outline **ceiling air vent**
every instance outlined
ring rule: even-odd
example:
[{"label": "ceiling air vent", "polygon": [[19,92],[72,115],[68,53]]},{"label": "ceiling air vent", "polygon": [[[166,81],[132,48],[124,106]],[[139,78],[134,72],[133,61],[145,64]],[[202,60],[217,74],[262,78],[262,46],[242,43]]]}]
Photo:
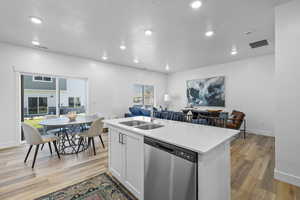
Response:
[{"label": "ceiling air vent", "polygon": [[266,40],[263,40],[255,42],[249,44],[251,48],[257,48],[269,45],[268,41]]}]

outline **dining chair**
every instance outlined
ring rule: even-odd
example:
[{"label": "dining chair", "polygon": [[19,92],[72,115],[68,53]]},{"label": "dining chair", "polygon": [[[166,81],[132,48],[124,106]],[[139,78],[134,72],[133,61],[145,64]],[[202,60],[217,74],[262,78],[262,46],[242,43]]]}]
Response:
[{"label": "dining chair", "polygon": [[[58,126],[57,127],[53,127],[49,128],[46,130],[46,134],[53,134],[51,135],[55,134],[55,135],[60,133],[62,130],[62,128]],[[60,118],[58,116],[54,115],[46,115],[45,118],[45,120],[54,119]],[[42,151],[44,147],[44,143],[41,148]],[[49,148],[51,148],[51,143],[50,146]]]},{"label": "dining chair", "polygon": [[55,150],[60,160],[60,155],[57,146],[57,142],[59,138],[53,135],[48,134],[50,135],[41,136],[37,128],[25,123],[22,123],[23,133],[24,131],[24,136],[26,141],[30,146],[25,158],[24,162],[25,164],[27,160],[33,146],[34,145],[36,145],[36,147],[33,161],[32,166],[32,168],[34,168],[37,155],[38,154],[39,146],[42,144],[48,143],[49,145],[49,149],[52,156],[51,142],[54,144]]},{"label": "dining chair", "polygon": [[103,132],[103,119],[105,118],[99,118],[92,123],[90,128],[86,131],[78,133],[77,135],[80,137],[78,146],[77,153],[77,155],[79,151],[83,141],[86,138],[88,138],[88,146],[89,148],[91,143],[92,143],[94,154],[95,156],[96,154],[95,146],[94,137],[99,137],[102,144],[103,148],[105,148],[105,146],[102,138],[101,135]]},{"label": "dining chair", "polygon": [[[99,113],[95,113],[93,114],[89,114],[85,116],[91,118],[95,119],[102,118],[100,116],[102,115]],[[88,130],[91,126],[91,124],[85,124],[81,127],[82,131],[84,131]]]}]

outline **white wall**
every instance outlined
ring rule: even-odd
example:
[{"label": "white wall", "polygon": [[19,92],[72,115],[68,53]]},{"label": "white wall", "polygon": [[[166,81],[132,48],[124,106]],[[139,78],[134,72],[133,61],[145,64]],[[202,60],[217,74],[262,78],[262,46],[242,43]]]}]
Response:
[{"label": "white wall", "polygon": [[[258,57],[240,61],[211,66],[203,67],[193,70],[180,72],[172,74],[168,77],[168,92],[171,97],[171,109],[179,110],[186,106],[187,106],[186,91],[186,81],[189,80],[205,78],[216,76],[225,76],[226,103],[225,110],[230,112],[234,109],[242,111],[246,113],[248,131],[250,131],[258,134],[273,135],[274,121],[273,123],[275,102],[273,94],[274,94],[274,74],[275,66],[274,55],[268,55],[266,56]],[[207,107],[203,107],[203,109],[207,109]]]},{"label": "white wall", "polygon": [[275,129],[276,141],[276,163],[275,178],[300,186],[300,104],[300,24],[300,0],[294,0],[294,1],[276,8],[276,48],[275,52],[276,60],[276,67],[275,71],[276,83],[276,121]]},{"label": "white wall", "polygon": [[16,74],[13,70],[25,72],[67,76],[78,77],[84,77],[88,78],[90,112],[100,112],[107,116],[116,115],[120,116],[127,112],[128,108],[132,104],[133,84],[137,83],[151,85],[155,85],[155,94],[158,105],[162,103],[163,95],[166,90],[166,75],[159,73],[145,71],[116,65],[106,64],[100,62],[52,53],[0,43],[0,95],[1,93],[0,103],[1,107],[0,122],[1,129],[0,134],[0,147],[16,145],[18,141],[17,125],[17,107],[18,95],[16,89],[17,87]]}]

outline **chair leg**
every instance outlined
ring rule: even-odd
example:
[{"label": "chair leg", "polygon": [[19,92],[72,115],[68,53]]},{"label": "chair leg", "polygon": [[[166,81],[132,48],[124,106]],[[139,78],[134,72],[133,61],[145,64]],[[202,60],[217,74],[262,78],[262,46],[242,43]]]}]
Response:
[{"label": "chair leg", "polygon": [[33,162],[32,165],[32,169],[33,169],[35,165],[36,159],[38,152],[39,148],[39,144],[37,145],[36,146]]},{"label": "chair leg", "polygon": [[41,150],[43,150],[44,146],[44,144],[42,144]]},{"label": "chair leg", "polygon": [[88,149],[90,146],[91,142],[91,138],[88,138]]},{"label": "chair leg", "polygon": [[94,137],[91,138],[93,147],[94,155],[96,155],[95,143],[94,142]]},{"label": "chair leg", "polygon": [[56,152],[59,159],[61,159],[60,154],[57,147],[57,143],[58,142],[54,141],[53,142],[55,149]]},{"label": "chair leg", "polygon": [[49,141],[48,146],[49,144],[49,149],[52,156],[52,152],[51,143]]},{"label": "chair leg", "polygon": [[105,148],[105,146],[102,138],[100,134],[99,136],[100,140],[102,144],[103,148]]},{"label": "chair leg", "polygon": [[246,120],[244,120],[244,131],[243,129],[244,135],[244,139],[246,139]]},{"label": "chair leg", "polygon": [[33,146],[34,145],[30,145],[30,146],[27,153],[25,158],[24,162],[25,164],[27,160]]},{"label": "chair leg", "polygon": [[80,147],[84,139],[82,136],[79,140],[78,148],[76,152],[77,155],[80,149]]}]

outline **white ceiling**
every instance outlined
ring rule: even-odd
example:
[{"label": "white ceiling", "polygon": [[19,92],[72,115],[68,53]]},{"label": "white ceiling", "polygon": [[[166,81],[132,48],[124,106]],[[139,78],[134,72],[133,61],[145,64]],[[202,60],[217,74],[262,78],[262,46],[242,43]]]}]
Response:
[{"label": "white ceiling", "polygon": [[[227,62],[254,56],[268,54],[274,52],[274,6],[290,0],[202,0],[203,5],[197,12],[189,7],[191,1],[187,0],[41,0],[0,0],[0,41],[32,47],[31,40],[40,40],[41,45],[48,47],[49,51],[101,60],[103,52],[107,53],[108,58],[107,62],[165,72],[165,65],[169,64],[171,72],[178,71],[209,65]],[[253,51],[247,43],[268,38],[270,45]],[[29,22],[28,16],[37,16],[43,19],[43,25],[35,25]],[[205,32],[209,29],[213,29],[217,33],[211,38],[205,37]],[[154,34],[150,37],[145,37],[144,29],[152,29]],[[237,46],[238,55],[234,56],[230,54],[233,45]],[[119,47],[122,42],[127,46],[127,50],[121,51]],[[132,63],[135,57],[139,58],[140,64]],[[253,31],[251,35],[247,36],[243,33]]]}]

